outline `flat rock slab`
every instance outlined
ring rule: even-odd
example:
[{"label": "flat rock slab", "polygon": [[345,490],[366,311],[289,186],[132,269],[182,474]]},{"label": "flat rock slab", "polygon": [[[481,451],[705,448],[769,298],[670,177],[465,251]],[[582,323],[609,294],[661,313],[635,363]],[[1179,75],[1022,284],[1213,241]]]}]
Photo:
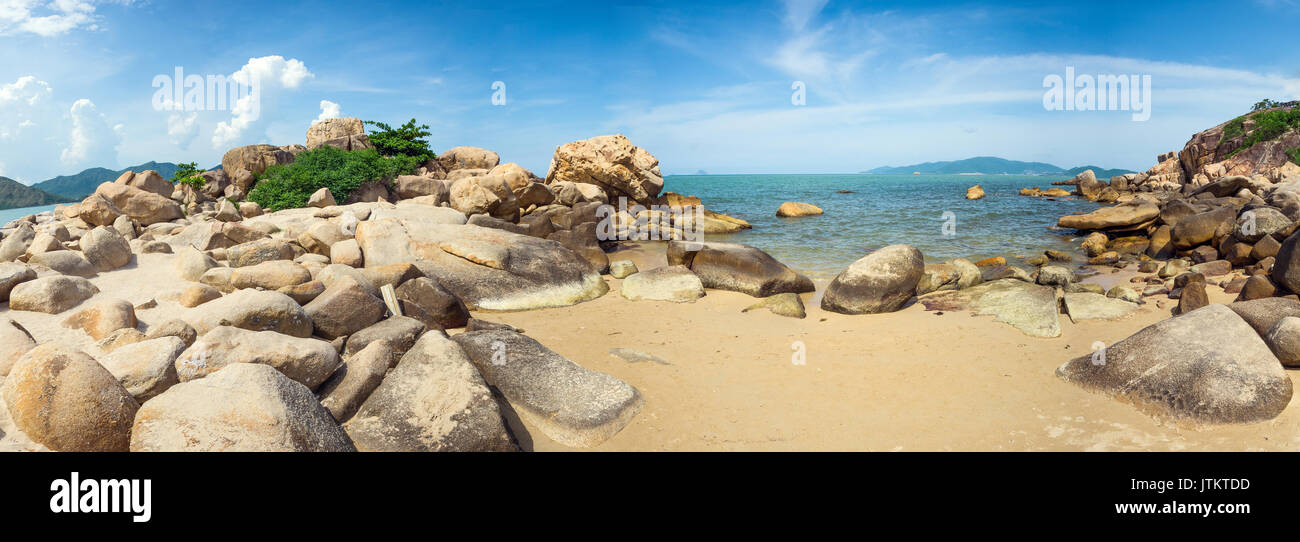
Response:
[{"label": "flat rock slab", "polygon": [[1014,279],[1000,279],[957,291],[943,291],[925,296],[921,301],[929,310],[961,310],[968,309],[979,315],[993,315],[996,321],[1009,324],[1029,336],[1047,338],[1058,337],[1061,332],[1056,296],[1053,288],[1029,283]]},{"label": "flat rock slab", "polygon": [[1279,361],[1265,343],[1243,319],[1226,306],[1214,304],[1154,324],[1115,344],[1065,363],[1057,371],[1058,376],[1081,387],[1106,393],[1127,402],[1154,416],[1216,424],[1260,422],[1274,418],[1284,410],[1292,397],[1293,385]]},{"label": "flat rock slab", "polygon": [[500,391],[517,411],[557,442],[571,447],[593,447],[616,435],[641,409],[644,402],[638,390],[625,382],[606,374],[584,368],[554,352],[527,336],[506,330],[489,330],[461,333],[452,339],[461,346],[488,383]]},{"label": "flat rock slab", "polygon": [[1065,310],[1073,322],[1098,319],[1105,320],[1117,319],[1125,317],[1137,310],[1138,306],[1130,302],[1113,298],[1109,298],[1104,295],[1093,293],[1082,292],[1078,293],[1068,293],[1064,295]]}]

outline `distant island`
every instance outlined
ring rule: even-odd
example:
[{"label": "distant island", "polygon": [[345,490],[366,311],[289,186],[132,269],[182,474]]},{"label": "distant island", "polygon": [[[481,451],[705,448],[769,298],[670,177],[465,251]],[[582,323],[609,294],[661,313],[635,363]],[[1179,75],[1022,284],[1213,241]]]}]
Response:
[{"label": "distant island", "polygon": [[74,199],[49,193],[33,187],[27,186],[7,177],[0,177],[0,210],[7,209],[40,206],[74,202]]},{"label": "distant island", "polygon": [[1027,162],[1011,160],[995,157],[974,157],[962,160],[932,162],[896,167],[884,166],[861,172],[865,174],[910,174],[914,173],[931,174],[1046,175],[1072,177],[1085,170],[1092,169],[1099,180],[1135,172],[1123,169],[1109,169],[1088,165],[1067,169],[1041,162]]}]

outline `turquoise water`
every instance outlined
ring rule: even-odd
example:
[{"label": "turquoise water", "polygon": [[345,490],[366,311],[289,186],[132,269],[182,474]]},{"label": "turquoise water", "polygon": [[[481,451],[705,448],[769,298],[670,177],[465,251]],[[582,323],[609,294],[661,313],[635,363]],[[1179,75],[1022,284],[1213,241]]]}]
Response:
[{"label": "turquoise water", "polygon": [[[1051,201],[1017,195],[1020,188],[1037,186],[1044,189],[1063,177],[1023,176],[912,175],[848,175],[734,175],[670,176],[665,179],[665,190],[700,197],[706,208],[750,221],[754,229],[731,235],[710,235],[707,239],[743,243],[759,247],[790,266],[815,278],[830,278],[866,253],[889,244],[904,243],[918,247],[930,263],[962,256],[974,260],[994,256],[1016,257],[1039,254],[1046,249],[1070,249],[1074,231],[1049,231],[1060,216],[1095,209],[1097,204],[1074,199]],[[774,213],[783,201],[797,201],[815,204],[825,210],[825,215],[799,218],[777,218]],[[983,200],[965,200],[966,188],[979,183],[987,194]],[[952,212],[956,219],[955,236],[943,235],[944,212]],[[838,190],[853,190],[841,195]]]},{"label": "turquoise water", "polygon": [[56,207],[53,205],[23,208],[8,209],[0,210],[0,227],[13,220],[29,215],[36,214],[45,211],[52,210]]}]

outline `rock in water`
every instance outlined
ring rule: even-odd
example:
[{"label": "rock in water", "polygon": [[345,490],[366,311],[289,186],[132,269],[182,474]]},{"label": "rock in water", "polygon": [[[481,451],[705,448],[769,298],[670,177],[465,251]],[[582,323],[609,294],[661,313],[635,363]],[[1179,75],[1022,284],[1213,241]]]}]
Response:
[{"label": "rock in water", "polygon": [[516,451],[517,447],[507,431],[496,402],[479,372],[456,343],[439,333],[425,333],[343,427],[361,451]]},{"label": "rock in water", "polygon": [[672,265],[637,273],[626,278],[621,285],[621,295],[630,300],[652,300],[678,302],[691,302],[705,295],[703,285],[698,277],[683,265]]},{"label": "rock in water", "polygon": [[269,331],[256,332],[227,326],[221,326],[203,335],[177,358],[175,364],[176,373],[181,382],[204,378],[231,364],[242,363],[267,365],[279,371],[289,378],[306,386],[310,389],[315,389],[331,376],[341,363],[338,353],[330,343],[315,339],[290,337]]},{"label": "rock in water", "polygon": [[966,193],[965,198],[969,200],[976,200],[981,199],[985,197],[985,192],[980,185],[976,185],[969,188]]},{"label": "rock in water", "polygon": [[16,426],[32,439],[56,451],[128,451],[131,425],[139,407],[137,402],[110,372],[85,353],[52,343],[34,347],[14,364],[0,391]]},{"label": "rock in water", "polygon": [[616,435],[641,409],[644,402],[636,388],[609,375],[586,369],[555,353],[531,338],[511,331],[498,330],[461,333],[452,339],[461,346],[489,384],[501,392],[517,411],[556,442],[573,447],[593,447]]},{"label": "rock in water", "polygon": [[130,439],[130,451],[310,451],[343,452],[355,450],[345,433],[307,388],[265,365],[235,363],[202,379],[176,385],[146,403],[136,416]]},{"label": "rock in water", "polygon": [[1129,402],[1150,414],[1207,423],[1245,423],[1269,420],[1281,413],[1292,397],[1292,382],[1267,345],[1240,317],[1223,305],[1210,305],[1178,317],[1161,321],[1103,350],[1071,360],[1057,370],[1058,376],[1085,388],[1103,392]]},{"label": "rock in water", "polygon": [[811,204],[799,202],[788,201],[781,204],[776,213],[777,217],[797,217],[821,215],[825,213],[821,208]]},{"label": "rock in water", "polygon": [[699,277],[704,287],[739,292],[755,297],[767,297],[780,293],[805,293],[814,291],[815,287],[810,279],[794,271],[759,249],[744,244],[715,242],[669,241],[667,249],[667,260],[669,265],[684,265]]},{"label": "rock in water", "polygon": [[923,273],[924,261],[920,250],[907,245],[892,245],[877,250],[858,260],[837,276],[827,288],[821,305],[824,310],[846,314],[868,314],[894,312],[900,309],[908,300],[912,298]]}]

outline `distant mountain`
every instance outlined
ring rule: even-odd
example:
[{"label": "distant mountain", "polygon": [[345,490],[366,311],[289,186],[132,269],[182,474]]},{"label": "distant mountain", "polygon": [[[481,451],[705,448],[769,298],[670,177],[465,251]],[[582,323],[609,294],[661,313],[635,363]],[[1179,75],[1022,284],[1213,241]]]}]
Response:
[{"label": "distant mountain", "polygon": [[101,183],[115,181],[123,172],[132,171],[156,170],[164,179],[170,179],[177,170],[177,165],[172,163],[150,161],[150,162],[115,171],[99,167],[87,169],[75,175],[61,176],[31,185],[46,192],[78,200],[83,199],[92,193]]},{"label": "distant mountain", "polygon": [[46,192],[39,189],[27,186],[6,177],[0,177],[0,209],[7,209],[67,203],[74,201],[73,199],[64,197]]},{"label": "distant mountain", "polygon": [[1132,172],[1128,170],[1116,169],[1106,169],[1093,166],[1083,166],[1066,170],[1055,165],[1039,162],[1027,162],[1011,160],[995,157],[975,157],[962,160],[933,162],[897,167],[884,166],[862,172],[868,174],[910,174],[914,172],[925,174],[973,174],[1048,175],[1073,176],[1087,169],[1092,169],[1100,180]]}]

